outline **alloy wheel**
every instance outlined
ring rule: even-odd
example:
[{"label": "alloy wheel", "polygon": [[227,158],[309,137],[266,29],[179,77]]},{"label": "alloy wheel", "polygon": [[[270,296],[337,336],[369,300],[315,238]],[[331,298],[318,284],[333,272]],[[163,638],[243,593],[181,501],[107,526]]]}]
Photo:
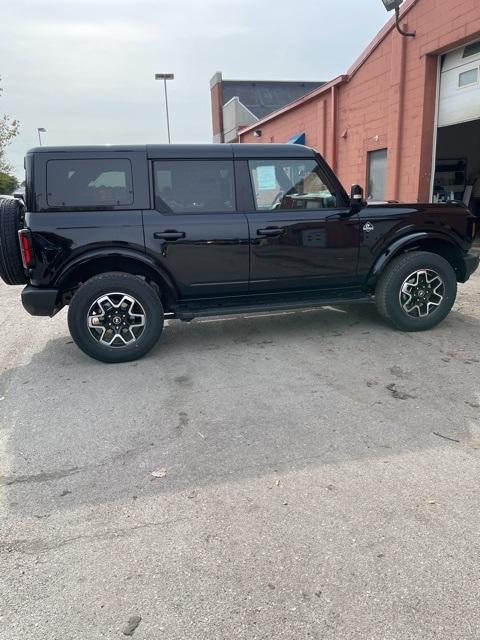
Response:
[{"label": "alloy wheel", "polygon": [[410,274],[403,283],[400,292],[400,303],[403,309],[409,316],[418,318],[427,316],[434,312],[443,302],[445,294],[445,285],[443,280],[437,272],[431,269],[420,269]]},{"label": "alloy wheel", "polygon": [[146,327],[146,314],[140,302],[132,296],[123,293],[115,292],[103,295],[95,300],[88,311],[87,320],[88,329],[95,340],[105,346],[120,348],[131,345],[140,338]]}]

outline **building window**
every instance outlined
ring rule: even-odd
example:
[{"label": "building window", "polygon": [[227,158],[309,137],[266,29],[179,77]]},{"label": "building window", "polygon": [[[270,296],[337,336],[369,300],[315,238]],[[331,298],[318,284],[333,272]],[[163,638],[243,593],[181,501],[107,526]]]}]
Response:
[{"label": "building window", "polygon": [[480,53],[480,41],[479,41],[477,42],[476,42],[466,46],[463,53],[463,58],[469,57],[474,55]]},{"label": "building window", "polygon": [[368,200],[380,201],[385,200],[386,184],[387,158],[387,149],[383,149],[379,150],[368,152]]},{"label": "building window", "polygon": [[478,83],[479,67],[472,69],[459,74],[459,86],[460,88],[472,85]]},{"label": "building window", "polygon": [[74,208],[108,208],[133,205],[132,168],[128,159],[66,159],[64,160],[51,160],[47,162],[47,200],[49,207]]},{"label": "building window", "polygon": [[235,197],[233,171],[233,161],[197,160],[193,161],[181,160],[162,160],[154,162],[155,182],[155,201],[157,210],[167,213],[225,213],[235,211]]}]

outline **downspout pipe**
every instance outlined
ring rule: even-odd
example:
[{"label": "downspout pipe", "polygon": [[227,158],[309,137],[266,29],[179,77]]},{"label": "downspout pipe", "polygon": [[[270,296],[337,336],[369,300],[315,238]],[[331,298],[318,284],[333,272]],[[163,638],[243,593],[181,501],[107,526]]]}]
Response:
[{"label": "downspout pipe", "polygon": [[401,170],[402,149],[401,148],[403,138],[404,120],[405,91],[406,73],[406,42],[405,38],[401,38],[401,51],[399,63],[400,67],[399,98],[399,105],[396,131],[395,150],[396,156],[393,191],[393,200],[399,200],[399,193]]},{"label": "downspout pipe", "polygon": [[336,85],[331,86],[331,156],[331,169],[335,172],[337,168],[337,138],[338,116],[337,111],[338,89]]}]

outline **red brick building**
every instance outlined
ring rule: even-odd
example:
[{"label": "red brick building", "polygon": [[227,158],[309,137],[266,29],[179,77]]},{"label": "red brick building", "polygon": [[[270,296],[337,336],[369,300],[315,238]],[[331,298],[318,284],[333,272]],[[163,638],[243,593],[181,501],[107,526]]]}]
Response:
[{"label": "red brick building", "polygon": [[307,145],[317,148],[336,171],[345,186],[361,183],[374,199],[414,200],[447,199],[454,193],[456,199],[469,196],[467,186],[479,178],[472,192],[480,196],[480,31],[480,0],[408,0],[402,5],[400,23],[406,30],[416,32],[415,37],[404,37],[396,30],[394,17],[387,23],[370,45],[346,73],[240,131],[239,142],[284,142],[304,132]]}]

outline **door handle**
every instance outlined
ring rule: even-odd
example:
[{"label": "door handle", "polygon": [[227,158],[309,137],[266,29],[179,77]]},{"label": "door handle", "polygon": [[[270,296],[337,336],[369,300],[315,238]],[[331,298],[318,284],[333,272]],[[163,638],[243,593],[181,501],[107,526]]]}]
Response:
[{"label": "door handle", "polygon": [[155,232],[152,236],[156,239],[173,240],[177,240],[183,238],[185,238],[185,232],[181,232],[174,230],[167,230],[163,232]]},{"label": "door handle", "polygon": [[285,229],[284,228],[276,227],[268,227],[266,228],[257,230],[257,235],[260,235],[270,237],[274,237],[283,235],[285,233]]}]

